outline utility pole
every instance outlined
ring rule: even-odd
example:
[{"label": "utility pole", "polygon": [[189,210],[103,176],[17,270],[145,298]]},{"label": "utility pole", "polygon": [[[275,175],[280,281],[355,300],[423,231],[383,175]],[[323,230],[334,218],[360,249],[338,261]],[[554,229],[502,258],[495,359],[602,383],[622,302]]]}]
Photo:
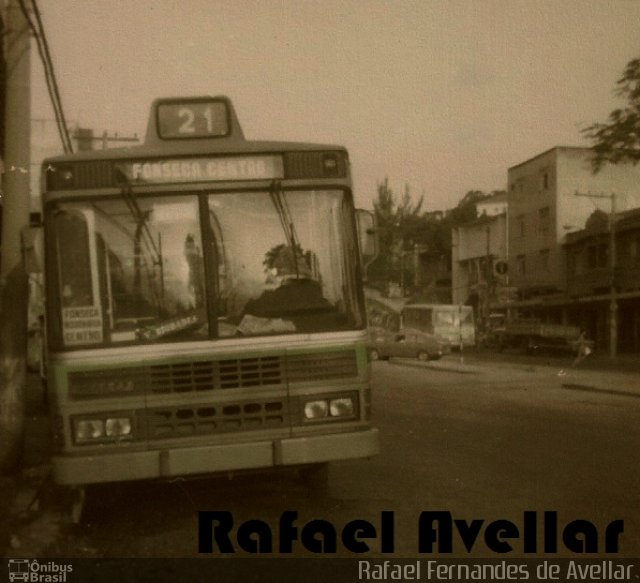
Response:
[{"label": "utility pole", "polygon": [[609,259],[608,263],[609,271],[609,357],[614,359],[617,355],[618,333],[618,312],[616,282],[616,211],[616,193],[580,193],[576,191],[574,195],[592,198],[604,198],[610,200],[609,230]]},{"label": "utility pole", "polygon": [[4,47],[6,66],[5,111],[1,112],[5,119],[5,152],[3,182],[3,221],[0,275],[0,472],[11,471],[17,467],[22,455],[24,420],[24,393],[26,377],[27,317],[29,289],[28,280],[22,261],[22,231],[29,223],[30,201],[29,181],[31,128],[30,123],[30,29],[16,0],[9,0],[4,13],[5,30]]},{"label": "utility pole", "polygon": [[493,274],[493,263],[491,249],[491,231],[490,224],[485,225],[485,234],[486,240],[484,280],[485,288],[483,306],[483,324],[486,330],[489,318],[492,292]]},{"label": "utility pole", "polygon": [[117,131],[113,136],[109,136],[106,130],[99,136],[94,136],[93,130],[89,128],[78,128],[73,136],[77,143],[78,147],[78,151],[85,151],[94,149],[93,143],[97,142],[101,144],[101,149],[107,149],[108,143],[113,142],[119,143],[130,142],[140,142],[137,134],[130,136],[118,136]]}]

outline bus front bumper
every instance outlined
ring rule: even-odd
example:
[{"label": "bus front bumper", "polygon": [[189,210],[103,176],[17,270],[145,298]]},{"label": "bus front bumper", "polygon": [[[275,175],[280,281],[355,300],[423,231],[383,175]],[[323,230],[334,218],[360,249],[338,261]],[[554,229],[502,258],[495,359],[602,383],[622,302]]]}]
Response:
[{"label": "bus front bumper", "polygon": [[327,435],[314,435],[253,442],[158,449],[153,450],[100,453],[94,455],[53,457],[53,475],[56,482],[62,485],[76,485],[149,479],[291,466],[370,457],[379,453],[379,436],[377,428],[369,428],[365,430]]}]

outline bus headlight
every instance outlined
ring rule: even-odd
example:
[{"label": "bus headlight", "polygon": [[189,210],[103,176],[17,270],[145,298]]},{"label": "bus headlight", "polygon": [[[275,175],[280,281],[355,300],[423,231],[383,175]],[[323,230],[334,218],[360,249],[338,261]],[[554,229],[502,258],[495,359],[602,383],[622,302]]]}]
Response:
[{"label": "bus headlight", "polygon": [[349,397],[344,397],[330,400],[329,405],[329,409],[331,417],[351,417],[354,413],[354,406],[353,399]]},{"label": "bus headlight", "polygon": [[117,437],[131,435],[132,428],[130,419],[126,417],[120,418],[110,418],[106,419],[105,424],[105,432],[106,436],[111,437]]},{"label": "bus headlight", "polygon": [[315,419],[320,418],[327,417],[329,408],[327,400],[314,400],[306,403],[304,409],[304,414],[306,419]]},{"label": "bus headlight", "polygon": [[305,420],[346,418],[356,416],[356,402],[353,396],[343,396],[339,397],[322,399],[316,399],[306,402],[304,406],[304,416]]},{"label": "bus headlight", "polygon": [[101,442],[132,438],[133,434],[133,426],[131,417],[123,415],[114,416],[116,415],[103,418],[79,419],[77,418],[73,420],[73,435],[75,444],[85,444],[93,442]]},{"label": "bus headlight", "polygon": [[100,419],[89,419],[85,420],[78,420],[75,424],[75,441],[80,443],[104,437],[104,422]]}]

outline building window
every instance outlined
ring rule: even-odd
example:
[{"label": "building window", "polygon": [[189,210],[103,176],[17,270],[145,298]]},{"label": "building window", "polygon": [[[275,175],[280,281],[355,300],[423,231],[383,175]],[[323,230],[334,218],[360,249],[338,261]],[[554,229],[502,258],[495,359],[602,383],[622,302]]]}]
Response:
[{"label": "building window", "polygon": [[592,270],[597,267],[597,247],[594,245],[590,245],[587,249],[587,265],[588,269]]},{"label": "building window", "polygon": [[524,255],[518,255],[516,258],[517,271],[519,275],[523,276],[526,275],[526,259]]},{"label": "building window", "polygon": [[579,255],[577,250],[567,250],[566,258],[567,260],[567,273],[570,277],[577,274],[578,259]]},{"label": "building window", "polygon": [[520,178],[520,179],[513,180],[515,181],[511,184],[511,192],[514,193],[514,196],[519,197],[523,192],[523,179]]},{"label": "building window", "polygon": [[542,184],[544,190],[545,188],[545,190],[549,188],[549,176],[547,172],[546,171],[543,175]]},{"label": "building window", "polygon": [[573,254],[574,262],[574,272],[577,276],[584,272],[584,263],[583,254],[581,249],[576,249]]},{"label": "building window", "polygon": [[609,247],[607,243],[602,243],[595,245],[590,245],[587,249],[587,265],[590,270],[603,268],[607,267],[608,263]]},{"label": "building window", "polygon": [[542,271],[548,272],[550,268],[549,262],[550,254],[550,250],[548,249],[544,249],[539,252],[540,260],[540,266]]},{"label": "building window", "polygon": [[519,237],[524,237],[525,235],[525,220],[524,215],[521,215],[516,218],[517,227],[516,228],[516,232]]},{"label": "building window", "polygon": [[630,265],[631,261],[631,252],[632,240],[628,238],[622,238],[618,243],[616,257],[616,262],[618,266]]},{"label": "building window", "polygon": [[609,248],[608,244],[599,244],[597,248],[597,268],[605,268],[608,264],[608,254]]},{"label": "building window", "polygon": [[547,206],[542,208],[538,209],[538,229],[540,233],[548,233],[550,225],[550,207]]}]

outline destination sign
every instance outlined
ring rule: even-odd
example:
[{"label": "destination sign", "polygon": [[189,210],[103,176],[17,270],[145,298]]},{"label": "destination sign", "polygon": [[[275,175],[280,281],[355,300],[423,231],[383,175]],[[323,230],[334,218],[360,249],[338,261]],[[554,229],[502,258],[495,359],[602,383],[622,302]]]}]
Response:
[{"label": "destination sign", "polygon": [[63,332],[64,340],[66,345],[75,345],[93,343],[100,343],[103,341],[102,320],[101,310],[97,307],[85,307],[81,308],[65,308],[62,310],[63,322]]},{"label": "destination sign", "polygon": [[275,155],[261,155],[257,156],[237,156],[214,158],[195,158],[155,161],[145,161],[123,164],[121,168],[131,183],[183,183],[207,181],[249,180],[280,179],[284,177],[284,169],[282,157]]},{"label": "destination sign", "polygon": [[219,100],[200,100],[191,102],[180,100],[179,101],[159,104],[157,108],[158,132],[160,138],[167,139],[176,139],[214,137],[221,137],[229,134],[229,116],[226,102]]}]

